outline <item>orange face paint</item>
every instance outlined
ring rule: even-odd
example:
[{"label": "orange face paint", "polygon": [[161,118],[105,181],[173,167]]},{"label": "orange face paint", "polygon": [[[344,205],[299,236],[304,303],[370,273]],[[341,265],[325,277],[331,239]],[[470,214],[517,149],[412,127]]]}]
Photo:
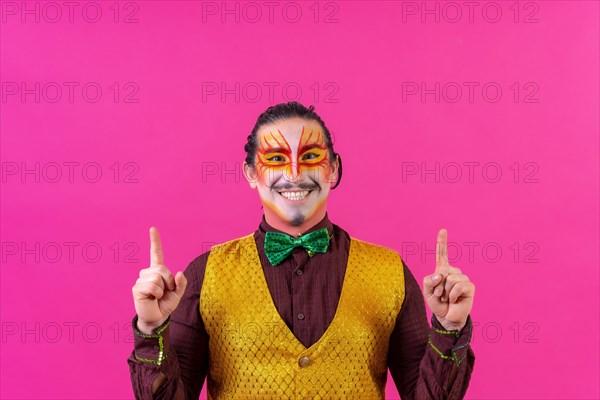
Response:
[{"label": "orange face paint", "polygon": [[[323,218],[326,213],[327,200],[335,174],[334,165],[331,161],[322,126],[317,121],[298,118],[289,118],[273,122],[258,132],[258,148],[255,157],[255,167],[247,177],[252,187],[258,191],[267,221],[270,225],[285,232],[298,233],[312,226]],[[289,192],[295,192],[299,198],[293,199]]]},{"label": "orange face paint", "polygon": [[257,152],[257,161],[256,163],[260,181],[265,183],[267,172],[271,172],[273,174],[282,173],[289,177],[292,177],[292,169],[295,165],[295,171],[298,175],[302,172],[306,172],[314,170],[320,167],[325,169],[329,164],[329,157],[324,135],[321,131],[308,131],[303,127],[298,147],[296,161],[292,162],[294,155],[291,147],[279,130],[275,132],[270,131],[261,137],[259,148]]}]

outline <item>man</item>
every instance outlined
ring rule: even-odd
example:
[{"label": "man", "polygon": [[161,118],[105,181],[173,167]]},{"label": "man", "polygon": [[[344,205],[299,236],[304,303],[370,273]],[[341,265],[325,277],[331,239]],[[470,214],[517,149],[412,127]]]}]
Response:
[{"label": "man", "polygon": [[[446,230],[440,230],[437,241],[435,272],[423,280],[423,295],[413,275],[395,251],[357,239],[329,220],[326,207],[329,191],[340,183],[342,159],[334,152],[329,130],[313,109],[292,101],[271,107],[260,115],[245,147],[244,175],[252,188],[258,191],[264,210],[262,221],[254,233],[215,246],[191,262],[185,271],[172,275],[165,264],[157,229],[150,228],[151,266],[142,270],[132,291],[137,315],[133,318],[134,350],[128,360],[134,393],[138,399],[198,399],[205,377],[209,399],[325,399],[344,398],[361,399],[384,398],[388,367],[402,399],[423,399],[462,398],[468,386],[475,358],[469,345],[472,331],[471,311],[475,287],[465,274],[448,264]],[[432,312],[432,328],[427,322],[423,296]]]}]

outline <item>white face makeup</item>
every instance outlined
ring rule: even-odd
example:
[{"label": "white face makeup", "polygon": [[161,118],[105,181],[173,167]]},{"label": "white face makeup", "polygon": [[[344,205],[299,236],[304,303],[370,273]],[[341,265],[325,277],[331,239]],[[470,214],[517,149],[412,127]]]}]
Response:
[{"label": "white face makeup", "polygon": [[301,232],[303,228],[307,228],[317,223],[326,215],[326,203],[330,189],[337,176],[337,167],[330,159],[321,125],[317,121],[298,118],[291,118],[278,121],[262,127],[258,132],[258,148],[255,160],[256,170],[252,170],[245,162],[244,173],[252,188],[257,188],[262,202],[267,222],[272,226],[281,230],[290,229]]}]

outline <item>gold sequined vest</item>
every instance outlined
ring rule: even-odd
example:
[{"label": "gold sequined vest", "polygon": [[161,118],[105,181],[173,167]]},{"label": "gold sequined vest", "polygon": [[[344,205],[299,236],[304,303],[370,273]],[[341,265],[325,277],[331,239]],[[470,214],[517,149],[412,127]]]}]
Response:
[{"label": "gold sequined vest", "polygon": [[254,237],[250,234],[212,247],[207,262],[200,300],[200,312],[209,338],[209,368],[207,374],[208,399],[384,399],[387,376],[387,354],[390,336],[405,295],[402,262],[396,251],[351,237],[348,262],[338,306],[333,320],[321,338],[308,349],[296,338],[279,314],[271,297],[260,261]]}]

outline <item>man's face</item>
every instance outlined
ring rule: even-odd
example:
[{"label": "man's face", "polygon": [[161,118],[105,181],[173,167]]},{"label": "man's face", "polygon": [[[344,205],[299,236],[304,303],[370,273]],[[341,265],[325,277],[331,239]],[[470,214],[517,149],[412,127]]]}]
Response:
[{"label": "man's face", "polygon": [[330,158],[322,128],[318,122],[299,118],[290,118],[263,126],[258,132],[258,149],[255,158],[256,171],[251,170],[246,163],[243,168],[251,187],[258,190],[267,218],[293,226],[299,226],[310,220],[310,225],[319,222],[325,214],[327,200],[331,185],[335,183],[337,172],[337,165]]}]

